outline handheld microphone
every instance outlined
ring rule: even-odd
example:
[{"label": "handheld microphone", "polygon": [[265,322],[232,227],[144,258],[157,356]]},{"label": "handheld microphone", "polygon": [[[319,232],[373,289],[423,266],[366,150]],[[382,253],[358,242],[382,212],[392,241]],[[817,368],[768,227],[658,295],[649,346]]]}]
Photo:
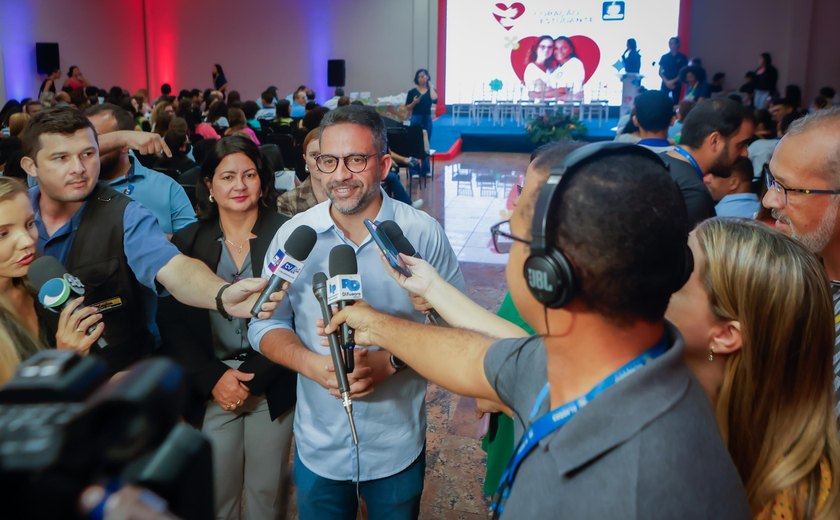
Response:
[{"label": "handheld microphone", "polygon": [[[415,249],[405,236],[401,228],[395,221],[389,220],[379,223],[378,232],[385,234],[391,242],[397,249],[400,253],[420,259],[422,259],[421,255]],[[448,326],[448,324],[439,314],[434,308],[426,313],[431,323],[437,326]]]},{"label": "handheld microphone", "polygon": [[[328,304],[337,303],[340,310],[363,298],[361,280],[358,271],[356,255],[352,247],[346,244],[340,244],[331,250],[329,258],[329,267],[331,277],[328,281]],[[341,327],[340,343],[344,353],[347,372],[352,372],[354,368],[354,359],[353,352],[355,347],[354,330],[345,323]]]},{"label": "handheld microphone", "polygon": [[[68,303],[76,297],[85,295],[85,288],[83,283],[76,277],[68,273],[64,267],[56,258],[49,256],[42,256],[33,261],[28,271],[28,277],[33,286],[38,292],[38,301],[46,309],[60,314]],[[102,336],[97,341],[97,345],[102,349],[109,345]],[[87,329],[86,334],[91,335],[96,327],[96,323]]]},{"label": "handheld microphone", "polygon": [[[353,440],[355,445],[358,445],[358,438],[352,413],[352,402],[350,398],[350,390],[346,372],[336,332],[327,335],[331,355],[342,400],[343,406],[347,414],[350,423]],[[328,301],[327,276],[322,272],[318,272],[313,275],[312,284],[313,292],[319,303],[325,327],[329,325],[332,314],[330,305]]]},{"label": "handheld microphone", "polygon": [[250,312],[253,317],[257,318],[263,304],[269,301],[270,295],[278,290],[283,281],[294,282],[304,266],[304,262],[308,257],[315,245],[317,238],[315,231],[307,225],[301,225],[291,233],[285,244],[286,251],[279,249],[268,264],[268,268],[272,273],[267,286],[263,291]]}]

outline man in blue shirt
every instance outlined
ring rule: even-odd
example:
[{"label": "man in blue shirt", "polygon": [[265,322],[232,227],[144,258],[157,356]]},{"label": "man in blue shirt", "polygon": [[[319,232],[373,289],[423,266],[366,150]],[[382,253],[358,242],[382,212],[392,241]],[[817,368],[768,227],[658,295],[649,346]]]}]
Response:
[{"label": "man in blue shirt", "polygon": [[270,320],[252,321],[249,330],[250,344],[271,360],[299,372],[295,421],[296,458],[294,468],[300,519],[353,518],[356,508],[355,482],[359,464],[361,490],[371,519],[409,519],[418,517],[425,467],[425,380],[377,347],[356,350],[354,371],[348,374],[359,440],[359,453],[357,457],[346,416],[336,393],[336,379],[329,354],[316,331],[316,321],[322,317],[310,282],[315,272],[329,273],[328,258],[333,247],[344,243],[354,248],[366,300],[384,311],[418,322],[424,321],[424,315],[414,309],[407,293],[387,274],[380,260],[380,252],[362,221],[395,220],[418,251],[450,283],[462,289],[464,282],[456,256],[439,224],[431,216],[387,197],[379,186],[391,167],[391,156],[387,153],[386,132],[380,116],[369,107],[351,105],[329,112],[321,124],[319,168],[324,173],[322,182],[329,200],[295,216],[280,229],[269,247],[269,256],[284,245],[294,229],[305,224],[317,231],[317,242],[296,282],[288,289],[288,294]]},{"label": "man in blue shirt", "polygon": [[[109,188],[98,184],[100,162],[97,136],[89,120],[75,108],[59,107],[36,114],[22,133],[23,153],[21,167],[40,182],[31,192],[38,234],[38,248],[41,253],[55,257],[83,282],[88,290],[86,304],[95,306],[99,298],[119,305],[103,314],[104,334],[109,346],[101,351],[115,371],[150,352],[151,345],[146,328],[145,312],[136,295],[144,289],[157,292],[161,286],[183,303],[241,317],[248,317],[252,306],[266,282],[258,279],[243,280],[232,286],[219,278],[201,262],[182,255],[166,238],[153,215],[140,205]],[[135,146],[143,152],[161,153],[166,149],[159,135],[134,132],[113,132],[102,137],[102,148],[105,152]],[[273,302],[262,307],[265,311],[271,311],[277,306]],[[122,217],[116,219],[94,218],[102,215]],[[77,333],[84,334],[85,328],[77,326]],[[274,302],[281,298],[279,293],[272,296]],[[103,252],[110,256],[98,256]]]},{"label": "man in blue shirt", "polygon": [[[107,184],[115,190],[139,202],[155,216],[161,228],[168,236],[196,221],[195,212],[183,188],[169,176],[145,167],[135,158],[130,155],[127,148],[100,154],[100,182]],[[99,136],[120,130],[134,130],[134,119],[124,108],[108,103],[95,105],[85,112]]]},{"label": "man in blue shirt", "polygon": [[714,200],[718,202],[715,208],[716,215],[723,217],[733,217],[754,218],[760,207],[760,202],[757,195],[753,190],[752,185],[753,173],[751,161],[746,157],[739,157],[734,163],[730,170],[730,176],[725,178],[709,173],[704,176],[704,182],[708,188]]}]

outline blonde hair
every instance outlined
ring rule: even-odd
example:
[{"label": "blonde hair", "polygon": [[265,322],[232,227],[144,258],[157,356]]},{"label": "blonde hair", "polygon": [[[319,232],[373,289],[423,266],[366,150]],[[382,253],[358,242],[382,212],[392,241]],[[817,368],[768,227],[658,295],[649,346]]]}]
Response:
[{"label": "blonde hair", "polygon": [[[840,518],[840,451],[834,407],[832,360],[835,339],[833,306],[828,281],[819,260],[799,243],[780,232],[751,220],[714,218],[699,224],[694,232],[707,260],[700,276],[710,297],[713,314],[723,320],[737,320],[741,324],[742,347],[727,358],[724,378],[716,406],[716,416],[721,433],[744,483],[752,510],[757,514],[783,490],[807,488],[803,511],[800,504],[793,504],[795,518]],[[832,479],[829,495],[817,515],[821,459],[829,463]]]},{"label": "blonde hair", "polygon": [[10,135],[12,137],[18,137],[25,127],[27,123],[32,117],[28,114],[23,112],[12,114],[9,118],[8,123]]},{"label": "blonde hair", "polygon": [[17,178],[0,176],[0,203],[11,199],[18,194],[28,195],[28,191],[24,183]]}]

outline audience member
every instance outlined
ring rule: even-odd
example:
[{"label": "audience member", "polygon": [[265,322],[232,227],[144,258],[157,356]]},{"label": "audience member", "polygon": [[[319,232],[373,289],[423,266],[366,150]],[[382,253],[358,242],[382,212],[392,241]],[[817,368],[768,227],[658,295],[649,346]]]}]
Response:
[{"label": "audience member", "polygon": [[276,116],[275,95],[272,91],[266,90],[261,95],[261,101],[262,105],[256,113],[255,118],[259,120],[273,120]]},{"label": "audience member", "polygon": [[755,519],[827,519],[840,517],[840,485],[836,476],[840,463],[840,447],[833,404],[831,361],[833,354],[832,304],[826,278],[818,259],[797,242],[760,223],[739,219],[712,219],[699,224],[689,241],[695,262],[693,274],[687,284],[671,298],[666,317],[680,329],[685,340],[685,359],[715,407],[719,430],[745,486]]},{"label": "audience member", "polygon": [[761,54],[760,59],[759,66],[755,71],[755,89],[753,103],[756,109],[767,108],[771,98],[778,95],[778,71],[772,64],[772,56],[766,52]]},{"label": "audience member", "polygon": [[167,83],[163,83],[160,88],[161,96],[154,102],[155,106],[163,101],[171,101],[171,95],[172,89],[171,85]]},{"label": "audience member", "polygon": [[325,102],[322,106],[329,109],[334,109],[338,107],[338,102],[345,94],[344,87],[337,87],[334,92],[334,96]]},{"label": "audience member", "polygon": [[206,122],[213,126],[223,130],[228,128],[230,125],[228,119],[227,120],[229,110],[227,105],[224,101],[216,100],[211,104],[206,117]]},{"label": "audience member", "polygon": [[[299,372],[295,425],[295,451],[294,474],[300,518],[352,518],[357,508],[355,491],[356,470],[352,462],[356,455],[344,412],[337,397],[336,379],[316,331],[316,322],[321,316],[310,282],[313,272],[328,272],[329,251],[336,245],[352,243],[357,256],[359,273],[365,281],[365,292],[381,308],[421,322],[426,316],[414,310],[408,296],[392,278],[380,275],[382,267],[378,248],[361,246],[371,240],[362,220],[395,220],[418,250],[449,282],[463,289],[463,280],[455,254],[438,222],[428,215],[403,204],[395,204],[381,191],[380,184],[392,162],[386,151],[386,131],[380,116],[372,108],[350,106],[328,112],[320,128],[320,153],[316,164],[324,174],[324,187],[330,201],[299,214],[281,228],[268,249],[274,251],[285,243],[293,229],[305,223],[319,234],[314,250],[272,319],[250,322],[249,342],[269,359]],[[412,371],[401,371],[385,350],[355,349],[355,370],[348,375],[356,417],[366,417],[365,434],[359,436],[360,480],[359,488],[370,518],[417,518],[425,471],[425,416],[423,409],[426,381]]]},{"label": "audience member", "polygon": [[41,84],[39,88],[38,95],[38,99],[41,99],[42,95],[46,92],[51,92],[54,96],[56,93],[56,88],[55,81],[59,79],[61,74],[61,70],[59,68],[55,68],[50,72]]},{"label": "audience member", "polygon": [[281,125],[291,125],[293,120],[292,119],[290,110],[291,110],[290,102],[286,99],[282,99],[277,102],[276,107],[276,116],[274,120],[277,123]]},{"label": "audience member", "polygon": [[684,99],[697,103],[711,97],[711,91],[709,85],[706,81],[706,73],[704,69],[697,65],[689,65],[680,71],[680,81],[686,84],[686,91]]},{"label": "audience member", "polygon": [[195,161],[190,158],[191,147],[189,141],[189,128],[185,119],[176,116],[172,121],[166,134],[164,140],[172,154],[171,158],[165,155],[158,157],[153,167],[158,170],[167,170],[176,172],[181,174],[196,166]]},{"label": "audience member", "polygon": [[227,136],[237,134],[243,135],[250,139],[258,146],[261,144],[253,129],[248,126],[246,117],[244,111],[239,108],[229,108],[227,117],[230,125],[225,131],[223,135]]},{"label": "audience member", "polygon": [[31,116],[40,111],[44,109],[42,102],[38,100],[29,100],[24,104],[23,109],[25,113]]},{"label": "audience member", "polygon": [[724,90],[725,75],[726,74],[722,72],[718,72],[713,75],[712,81],[709,87],[710,94],[722,94]]},{"label": "audience member", "polygon": [[747,157],[738,157],[731,167],[729,177],[721,177],[711,174],[705,174],[704,181],[713,199],[717,203],[715,210],[717,216],[730,217],[754,218],[761,206],[758,196],[753,192],[753,171],[752,164]]},{"label": "audience member", "polygon": [[28,114],[23,112],[19,112],[10,115],[8,122],[9,137],[18,137],[25,127],[28,122],[32,117]]},{"label": "audience member", "polygon": [[305,108],[307,101],[306,90],[305,86],[295,91],[292,100],[291,107],[291,111],[290,118],[301,118],[305,113]]},{"label": "audience member", "polygon": [[661,156],[669,166],[669,173],[679,187],[685,201],[692,226],[707,218],[714,216],[714,203],[703,181],[705,175],[709,173],[722,177],[727,177],[731,166],[739,156],[746,156],[747,144],[752,135],[754,126],[750,112],[737,102],[727,99],[713,99],[696,105],[685,119],[682,130],[680,144],[671,151]]},{"label": "audience member", "polygon": [[[169,297],[160,300],[158,319],[163,339],[163,351],[178,361],[185,369],[192,392],[185,418],[209,437],[213,451],[214,498],[217,518],[239,518],[243,507],[251,518],[283,518],[288,498],[289,467],[296,374],[269,361],[251,348],[247,336],[247,319],[229,319],[214,311],[199,310],[182,304]],[[274,175],[264,162],[256,145],[243,136],[230,136],[215,142],[202,166],[202,174],[196,190],[200,220],[175,234],[172,241],[182,253],[197,259],[230,284],[244,276],[260,276],[269,243],[287,218],[274,212]],[[249,385],[258,383],[263,390],[252,392]]]},{"label": "audience member", "polygon": [[631,120],[639,129],[640,140],[635,143],[657,153],[663,153],[673,149],[673,145],[667,140],[669,127],[674,117],[674,106],[667,94],[662,91],[650,90],[637,96],[634,101],[634,115]]},{"label": "audience member", "polygon": [[74,90],[83,89],[89,86],[89,84],[81,72],[79,66],[73,65],[68,70],[67,76],[68,78],[64,83],[62,88],[65,90],[69,89]]},{"label": "audience member", "polygon": [[320,154],[319,141],[319,131],[317,128],[308,132],[303,141],[302,149],[304,150],[305,170],[309,175],[294,189],[280,195],[277,200],[277,211],[290,217],[307,210],[328,198],[322,185],[323,173],[317,168],[317,158]]},{"label": "audience member", "polygon": [[834,361],[834,387],[838,401],[836,412],[840,413],[840,335],[840,228],[837,224],[840,219],[840,201],[838,183],[840,148],[840,107],[814,113],[794,121],[776,148],[768,167],[764,171],[768,189],[761,203],[770,209],[777,228],[803,243],[806,248],[820,257],[827,275],[830,280],[835,309],[836,343]]},{"label": "audience member", "polygon": [[[749,510],[739,476],[720,438],[707,397],[684,363],[684,343],[678,331],[662,319],[670,296],[685,283],[691,263],[686,244],[689,226],[684,204],[658,156],[638,146],[603,142],[578,149],[559,162],[549,150],[531,164],[507,234],[514,241],[507,268],[508,283],[515,305],[537,336],[495,341],[480,333],[421,325],[383,314],[364,304],[351,305],[334,316],[327,332],[344,322],[354,328],[357,345],[379,344],[426,378],[457,393],[488,400],[514,410],[519,448],[498,492],[494,508],[506,518],[553,518],[561,510],[570,518],[622,518],[630,503],[637,518],[748,518]],[[550,172],[555,172],[550,182],[541,187]]]}]

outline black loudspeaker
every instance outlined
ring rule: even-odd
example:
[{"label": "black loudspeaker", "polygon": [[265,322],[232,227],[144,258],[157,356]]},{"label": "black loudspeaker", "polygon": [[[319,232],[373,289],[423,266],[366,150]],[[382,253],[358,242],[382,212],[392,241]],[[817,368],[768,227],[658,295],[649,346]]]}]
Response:
[{"label": "black loudspeaker", "polygon": [[333,60],[328,60],[328,87],[341,87],[345,86],[345,60],[341,59],[337,59]]},{"label": "black loudspeaker", "polygon": [[60,69],[59,50],[59,43],[35,43],[37,73],[42,74],[49,74],[55,70]]}]

